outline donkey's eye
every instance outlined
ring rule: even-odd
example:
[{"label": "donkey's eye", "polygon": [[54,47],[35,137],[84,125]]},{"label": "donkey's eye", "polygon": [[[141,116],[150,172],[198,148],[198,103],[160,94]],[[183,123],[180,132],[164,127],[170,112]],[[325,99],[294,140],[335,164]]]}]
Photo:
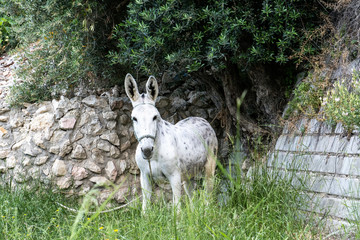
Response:
[{"label": "donkey's eye", "polygon": [[135,117],[134,117],[131,119],[135,122],[137,122],[137,118]]},{"label": "donkey's eye", "polygon": [[157,116],[154,116],[153,119],[153,121],[157,120]]}]

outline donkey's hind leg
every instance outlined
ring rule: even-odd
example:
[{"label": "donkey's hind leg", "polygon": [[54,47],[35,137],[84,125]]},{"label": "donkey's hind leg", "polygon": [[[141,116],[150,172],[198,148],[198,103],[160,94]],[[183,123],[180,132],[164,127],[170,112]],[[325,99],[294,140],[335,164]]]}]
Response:
[{"label": "donkey's hind leg", "polygon": [[182,183],[184,190],[190,201],[192,198],[193,190],[194,186],[193,188],[193,183],[191,179],[186,177],[186,178]]},{"label": "donkey's hind leg", "polygon": [[214,185],[214,179],[216,164],[216,155],[217,151],[216,148],[213,148],[213,152],[212,150],[208,150],[207,161],[205,165],[205,178],[206,190],[209,194],[210,193],[213,191]]},{"label": "donkey's hind leg", "polygon": [[186,179],[182,182],[183,186],[185,192],[188,197],[189,201],[189,206],[190,206],[192,210],[193,208],[192,198],[193,194],[194,186],[193,186],[194,184],[192,180],[190,178],[186,177],[185,177]]}]

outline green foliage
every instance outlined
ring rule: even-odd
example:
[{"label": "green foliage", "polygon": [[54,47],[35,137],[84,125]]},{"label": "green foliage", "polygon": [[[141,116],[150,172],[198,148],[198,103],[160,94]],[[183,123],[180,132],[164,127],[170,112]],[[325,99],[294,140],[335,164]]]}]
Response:
[{"label": "green foliage", "polygon": [[323,110],[326,120],[332,123],[342,123],[345,129],[350,133],[355,129],[358,129],[360,126],[360,81],[359,72],[355,71],[351,82],[349,88],[347,86],[346,81],[338,81],[334,84],[334,88],[328,92],[326,98],[325,96],[322,103],[323,107]]},{"label": "green foliage", "polygon": [[44,81],[40,80],[33,80],[29,81],[25,81],[20,83],[16,83],[14,86],[10,87],[11,93],[11,94],[7,99],[12,106],[19,106],[23,103],[36,102],[40,100],[45,100],[50,99],[51,95],[51,94]]},{"label": "green foliage", "polygon": [[[8,188],[0,187],[0,230],[5,239],[72,239],[125,239],[289,239],[309,239],[312,230],[311,221],[306,222],[298,215],[300,211],[297,207],[299,203],[299,191],[291,185],[289,180],[274,178],[262,168],[253,171],[252,179],[234,178],[230,177],[226,179],[235,184],[228,191],[228,204],[220,204],[215,200],[209,202],[209,196],[203,191],[195,192],[191,205],[185,197],[179,212],[174,211],[170,204],[163,201],[153,201],[146,213],[142,215],[140,200],[124,209],[104,214],[90,214],[86,208],[79,208],[83,211],[73,213],[56,205],[55,201],[77,208],[75,202],[67,201],[58,194],[40,188],[32,190],[26,189],[17,189],[13,192]],[[85,196],[84,205],[93,203],[97,195]]]},{"label": "green foliage", "polygon": [[291,116],[295,117],[299,115],[304,114],[309,117],[315,117],[320,109],[321,105],[321,99],[324,94],[324,83],[323,79],[314,77],[310,75],[294,89],[293,93],[293,97],[289,103],[283,118],[287,119]]},{"label": "green foliage", "polygon": [[92,84],[99,76],[108,81],[112,73],[105,60],[106,37],[105,32],[112,28],[106,27],[105,22],[100,18],[105,16],[106,3],[102,1],[91,1],[77,0],[73,1],[59,0],[36,0],[32,1],[20,0],[6,0],[1,7],[3,11],[8,13],[13,20],[12,29],[21,45],[26,60],[18,72],[18,76],[25,81],[16,85],[12,88],[10,102],[14,104],[49,99],[51,95],[56,96],[64,91],[69,93],[77,84]]},{"label": "green foliage", "polygon": [[289,102],[288,107],[285,113],[285,119],[303,114],[311,118],[316,118],[323,121],[326,121],[333,125],[337,123],[341,123],[349,134],[354,130],[360,128],[360,77],[359,72],[354,71],[351,81],[336,81],[329,91],[326,93],[327,84],[321,79],[310,76],[307,79],[300,83],[293,93],[293,99]]},{"label": "green foliage", "polygon": [[[11,33],[11,21],[8,17],[0,15],[0,54],[4,52],[9,45],[13,45],[14,42]],[[1,4],[1,0],[0,2]]]},{"label": "green foliage", "polygon": [[0,199],[1,203],[0,210],[0,229],[2,239],[59,239],[59,236],[63,234],[63,229],[59,229],[60,225],[64,224],[69,214],[56,206],[55,201],[63,202],[69,204],[70,201],[65,199],[63,195],[53,193],[51,189],[46,189],[42,186],[38,185],[38,186],[30,189],[28,188],[13,188],[9,186],[0,186]]},{"label": "green foliage", "polygon": [[[114,37],[118,43],[118,51],[109,54],[114,63],[125,64],[145,73],[152,73],[172,67],[178,69],[186,69],[190,72],[196,71],[204,67],[211,67],[214,72],[225,68],[229,62],[241,64],[244,69],[249,64],[259,62],[268,63],[266,62],[287,63],[295,52],[300,51],[300,47],[304,42],[304,31],[312,29],[319,21],[318,15],[322,9],[317,1],[309,0],[305,1],[295,0],[286,1],[272,0],[249,0],[233,1],[227,0],[195,1],[159,0],[153,1],[137,0],[128,4],[128,15],[125,21],[114,28]],[[301,46],[305,54],[312,54],[315,50],[313,45]]]}]

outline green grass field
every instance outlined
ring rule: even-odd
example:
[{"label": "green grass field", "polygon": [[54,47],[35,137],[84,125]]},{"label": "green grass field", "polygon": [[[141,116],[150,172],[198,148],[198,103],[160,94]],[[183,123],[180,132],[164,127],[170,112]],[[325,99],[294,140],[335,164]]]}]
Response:
[{"label": "green grass field", "polygon": [[219,200],[219,190],[209,200],[204,191],[199,190],[195,192],[191,205],[188,199],[184,198],[179,212],[175,211],[171,204],[160,200],[153,203],[146,213],[142,214],[140,201],[120,210],[109,213],[101,214],[74,213],[58,206],[56,201],[75,208],[85,210],[74,200],[66,199],[63,195],[54,193],[39,186],[31,190],[19,189],[11,191],[6,187],[0,188],[0,219],[1,239],[124,239],[279,239],[321,239],[319,233],[310,219],[305,219],[299,210],[300,204],[305,204],[304,199],[299,197],[302,189],[293,187],[290,183],[291,179],[287,180],[279,180],[264,171],[255,171],[250,180],[230,177],[227,182],[227,191],[226,204]]}]

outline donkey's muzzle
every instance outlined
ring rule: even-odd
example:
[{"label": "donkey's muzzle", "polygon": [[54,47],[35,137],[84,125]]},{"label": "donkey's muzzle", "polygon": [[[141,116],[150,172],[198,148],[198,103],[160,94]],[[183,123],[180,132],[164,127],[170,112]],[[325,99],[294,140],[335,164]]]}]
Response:
[{"label": "donkey's muzzle", "polygon": [[144,158],[146,159],[150,159],[152,155],[153,151],[153,147],[149,148],[141,148],[142,153]]}]

